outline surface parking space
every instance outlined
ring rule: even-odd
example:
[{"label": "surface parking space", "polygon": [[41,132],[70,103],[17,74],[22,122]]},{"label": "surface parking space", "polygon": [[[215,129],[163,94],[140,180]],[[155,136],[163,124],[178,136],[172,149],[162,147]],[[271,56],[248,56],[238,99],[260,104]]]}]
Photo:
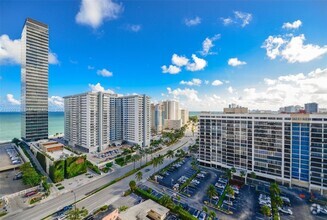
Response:
[{"label": "surface parking space", "polygon": [[28,186],[24,185],[21,179],[14,180],[16,174],[19,173],[19,170],[17,169],[15,170],[0,172],[0,197],[10,194],[18,192],[28,188]]},{"label": "surface parking space", "polygon": [[8,167],[14,165],[21,165],[23,161],[19,154],[14,147],[10,144],[1,144],[0,147],[0,168]]}]

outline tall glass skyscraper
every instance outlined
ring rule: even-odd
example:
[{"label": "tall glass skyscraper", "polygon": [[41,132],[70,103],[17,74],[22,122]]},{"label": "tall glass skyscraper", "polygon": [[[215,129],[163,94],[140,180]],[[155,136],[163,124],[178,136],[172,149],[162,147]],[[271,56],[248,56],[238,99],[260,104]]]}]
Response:
[{"label": "tall glass skyscraper", "polygon": [[48,52],[49,48],[48,27],[46,24],[27,18],[24,25],[21,38],[22,49],[21,52],[21,87],[22,119],[22,130],[21,134],[23,139],[30,141],[48,138]]}]

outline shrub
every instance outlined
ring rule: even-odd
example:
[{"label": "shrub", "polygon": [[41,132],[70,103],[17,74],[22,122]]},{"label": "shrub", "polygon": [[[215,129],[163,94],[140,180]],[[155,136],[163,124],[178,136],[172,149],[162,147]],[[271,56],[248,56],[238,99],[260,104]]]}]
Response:
[{"label": "shrub", "polygon": [[125,157],[120,157],[115,159],[115,163],[119,165],[120,166],[124,166],[126,164],[125,159]]},{"label": "shrub", "polygon": [[86,163],[87,167],[93,171],[98,174],[101,174],[101,172],[97,166],[93,165],[90,161],[86,160]]}]

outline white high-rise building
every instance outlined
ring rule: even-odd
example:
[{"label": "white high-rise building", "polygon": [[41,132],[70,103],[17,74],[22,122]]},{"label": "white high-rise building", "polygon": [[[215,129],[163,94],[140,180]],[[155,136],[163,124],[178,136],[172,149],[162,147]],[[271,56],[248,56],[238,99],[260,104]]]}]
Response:
[{"label": "white high-rise building", "polygon": [[22,138],[28,141],[33,141],[48,138],[48,63],[49,41],[48,27],[47,25],[29,18],[27,18],[24,25],[21,38],[21,101],[22,119],[21,134]]},{"label": "white high-rise building", "polygon": [[181,118],[182,122],[183,125],[187,124],[187,123],[189,119],[189,111],[186,109],[182,109],[180,110],[181,114]]},{"label": "white high-rise building", "polygon": [[101,92],[89,92],[87,93],[64,97],[65,101],[65,139],[72,145],[81,147],[90,152],[96,151],[100,151],[112,143],[126,141],[131,144],[138,144],[142,146],[147,146],[150,142],[150,97],[143,95],[138,95],[118,97],[116,94],[105,93]]}]

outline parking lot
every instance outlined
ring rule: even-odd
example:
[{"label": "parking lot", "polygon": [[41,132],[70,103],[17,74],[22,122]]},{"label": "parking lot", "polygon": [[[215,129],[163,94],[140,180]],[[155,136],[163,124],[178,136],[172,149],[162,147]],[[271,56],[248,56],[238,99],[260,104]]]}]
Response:
[{"label": "parking lot", "polygon": [[0,170],[8,168],[12,168],[12,167],[21,165],[23,161],[20,156],[19,154],[13,146],[9,143],[10,144],[1,144],[0,147]]},{"label": "parking lot", "polygon": [[3,197],[1,196],[6,195],[21,191],[28,188],[28,187],[23,184],[21,179],[17,180],[14,180],[15,175],[20,171],[16,169],[17,170],[12,170],[8,171],[0,172],[0,197]]}]

